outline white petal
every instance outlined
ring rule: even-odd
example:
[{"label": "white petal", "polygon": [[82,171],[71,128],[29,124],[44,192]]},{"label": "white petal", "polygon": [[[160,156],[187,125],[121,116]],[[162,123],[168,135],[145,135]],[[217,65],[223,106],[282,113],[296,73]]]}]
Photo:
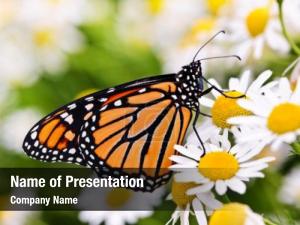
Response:
[{"label": "white petal", "polygon": [[179,164],[183,164],[186,165],[186,168],[192,168],[198,165],[198,163],[197,162],[193,160],[183,156],[173,155],[170,158],[169,156],[170,160],[173,160],[171,161],[175,162]]},{"label": "white petal", "polygon": [[211,190],[214,185],[214,183],[212,182],[208,182],[210,183],[206,183],[202,185],[192,188],[186,191],[188,192],[185,192],[189,195],[193,195],[199,193],[207,192],[207,191]]},{"label": "white petal", "polygon": [[238,78],[233,77],[229,79],[229,90],[234,90],[239,91],[241,92],[240,88],[239,90],[240,86],[240,82]]},{"label": "white petal", "polygon": [[271,157],[266,157],[256,160],[244,163],[242,163],[238,166],[240,166],[240,168],[253,167],[254,167],[262,163],[265,163],[270,162],[275,160],[275,157],[269,156]]},{"label": "white petal", "polygon": [[184,225],[189,225],[189,218],[190,208],[190,204],[188,203],[185,210],[184,210],[183,214],[180,219],[181,219],[181,224]]},{"label": "white petal", "polygon": [[264,45],[264,39],[262,38],[257,38],[257,40],[255,40],[254,47],[254,58],[257,60],[261,58],[262,56]]},{"label": "white petal", "polygon": [[199,159],[202,154],[202,150],[201,150],[198,148],[192,145],[191,145],[186,148],[180,145],[175,145],[174,148],[175,150],[183,155],[196,160],[200,160]]},{"label": "white petal", "polygon": [[241,92],[246,94],[249,84],[251,77],[251,72],[250,70],[246,70],[246,72],[245,70],[241,76],[240,81],[240,90]]},{"label": "white petal", "polygon": [[179,182],[188,182],[203,183],[208,182],[208,179],[204,177],[199,173],[197,169],[187,169],[183,171],[185,172],[177,173],[174,176],[176,181]]},{"label": "white petal", "polygon": [[248,92],[251,93],[257,93],[257,92],[266,81],[271,77],[272,73],[272,71],[268,70],[266,71],[265,71],[259,75],[257,79],[251,84],[247,91],[248,94]]},{"label": "white petal", "polygon": [[202,202],[203,202],[204,205],[210,210],[214,210],[220,208],[222,205],[222,203],[216,199],[215,198],[211,192],[207,193],[201,193],[197,194],[197,198]]},{"label": "white petal", "polygon": [[227,190],[227,186],[225,182],[222,180],[217,180],[216,182],[215,189],[216,187],[216,191],[219,195],[223,195],[225,194]]},{"label": "white petal", "polygon": [[199,100],[200,105],[205,106],[211,108],[213,107],[214,103],[214,101],[204,96],[201,96]]},{"label": "white petal", "polygon": [[192,203],[195,214],[198,224],[208,225],[207,224],[207,219],[203,208],[200,201],[196,198],[192,201]]},{"label": "white petal", "polygon": [[244,194],[246,190],[246,186],[245,183],[240,180],[236,178],[232,178],[229,180],[225,181],[229,188],[234,191],[240,194]]},{"label": "white petal", "polygon": [[228,123],[236,125],[259,125],[267,123],[265,122],[267,121],[263,118],[256,116],[238,116],[236,117],[232,117],[228,119],[227,120]]}]

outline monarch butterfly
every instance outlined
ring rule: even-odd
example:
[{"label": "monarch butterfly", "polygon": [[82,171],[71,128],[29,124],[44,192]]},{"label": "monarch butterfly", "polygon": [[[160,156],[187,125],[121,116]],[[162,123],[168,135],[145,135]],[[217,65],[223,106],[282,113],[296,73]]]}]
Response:
[{"label": "monarch butterfly", "polygon": [[[147,191],[152,191],[169,180],[171,173],[167,168],[171,165],[170,156],[174,154],[173,145],[182,144],[194,111],[193,127],[202,146],[202,141],[195,128],[196,122],[200,114],[198,99],[214,89],[226,96],[223,91],[212,85],[202,76],[201,61],[218,57],[213,57],[195,60],[201,49],[220,33],[225,33],[221,30],[205,43],[197,52],[191,63],[185,66],[177,73],[162,75],[134,81],[88,95],[59,108],[36,124],[29,132],[25,138],[23,148],[30,157],[47,162],[53,162],[58,161],[74,163],[92,168],[100,177],[112,175],[113,176],[129,175],[131,177],[143,177],[146,182],[143,188],[136,190]],[[204,82],[211,86],[204,91]],[[223,57],[235,57],[239,59],[238,55],[222,56]]]}]

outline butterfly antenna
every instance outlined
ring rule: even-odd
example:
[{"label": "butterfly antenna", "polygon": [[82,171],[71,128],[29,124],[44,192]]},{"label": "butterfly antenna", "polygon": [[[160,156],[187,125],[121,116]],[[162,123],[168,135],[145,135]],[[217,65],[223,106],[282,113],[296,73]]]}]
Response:
[{"label": "butterfly antenna", "polygon": [[225,34],[225,32],[226,31],[222,30],[218,32],[214,35],[201,46],[196,53],[194,57],[192,62],[194,62],[197,56],[202,49],[214,39],[220,34],[222,33]]},{"label": "butterfly antenna", "polygon": [[226,58],[235,58],[241,61],[241,57],[237,55],[224,55],[226,56],[221,56],[211,57],[203,58],[198,61],[200,61],[213,59]]}]

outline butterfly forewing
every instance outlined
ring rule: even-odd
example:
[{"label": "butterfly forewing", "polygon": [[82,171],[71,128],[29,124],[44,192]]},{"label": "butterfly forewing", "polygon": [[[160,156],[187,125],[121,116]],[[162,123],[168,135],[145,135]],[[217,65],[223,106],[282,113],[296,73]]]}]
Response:
[{"label": "butterfly forewing", "polygon": [[89,165],[101,176],[114,175],[112,176],[125,175],[129,175],[132,177],[145,177],[146,184],[145,191],[151,191],[168,180],[170,173],[167,168],[172,164],[169,158],[174,152],[174,145],[182,143],[186,131],[191,117],[191,112],[188,108],[181,106],[175,102],[172,96],[176,90],[176,84],[172,81],[160,82],[162,83],[148,85],[113,94],[108,98],[92,117],[87,120],[82,127],[81,134],[79,138],[80,148]]}]

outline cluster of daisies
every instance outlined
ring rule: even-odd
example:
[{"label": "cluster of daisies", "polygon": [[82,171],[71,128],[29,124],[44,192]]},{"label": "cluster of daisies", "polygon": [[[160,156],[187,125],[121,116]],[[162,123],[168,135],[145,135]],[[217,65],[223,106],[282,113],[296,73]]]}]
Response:
[{"label": "cluster of daisies", "polygon": [[56,1],[50,0],[1,0],[0,5],[0,75],[0,92],[3,97],[5,89],[9,89],[17,85],[31,84],[37,79],[39,75],[45,71],[51,74],[60,73],[67,65],[67,54],[79,51],[83,46],[84,42],[84,38],[81,32],[79,31],[78,26],[86,22],[93,12],[91,1],[79,0],[60,0]]},{"label": "cluster of daisies", "polygon": [[[291,47],[282,31],[280,21],[280,11],[276,0],[187,0],[183,2],[179,0],[149,0],[145,1],[131,0],[125,0],[121,2],[120,10],[120,14],[118,18],[119,28],[122,35],[130,40],[137,40],[149,43],[158,50],[164,62],[165,71],[170,71],[178,69],[185,63],[189,63],[192,57],[198,47],[214,34],[221,30],[226,30],[229,35],[225,38],[219,38],[211,45],[201,51],[201,56],[203,57],[223,55],[229,52],[237,54],[243,58],[243,64],[247,66],[257,66],[257,60],[262,60],[272,56],[287,56]],[[300,24],[294,21],[299,21],[300,7],[300,2],[296,0],[284,0],[283,9],[283,19],[288,32],[291,37],[299,36],[300,32]],[[205,67],[206,71],[223,73],[225,68],[230,69],[233,63],[229,60],[224,61],[221,67],[215,68],[209,64]],[[179,21],[173,18],[181,18]]]},{"label": "cluster of daisies", "polygon": [[[250,71],[246,71],[238,78],[230,77],[228,88],[222,88],[213,78],[208,81],[225,92],[222,94],[214,90],[210,96],[200,97],[201,109],[212,116],[202,120],[197,130],[203,141],[205,149],[202,148],[195,133],[188,135],[185,146],[175,145],[176,154],[170,157],[173,163],[170,169],[175,172],[171,185],[171,192],[166,199],[174,202],[177,207],[165,224],[175,224],[188,225],[192,220],[196,220],[199,225],[272,225],[277,224],[268,219],[268,215],[262,215],[252,210],[246,203],[230,202],[227,192],[234,192],[240,195],[246,194],[248,184],[255,179],[265,177],[264,171],[272,162],[272,167],[288,155],[282,154],[277,158],[279,152],[291,152],[291,145],[296,142],[299,135],[300,123],[300,84],[300,78],[292,81],[284,77],[271,80],[272,72],[268,70],[260,74],[253,82]],[[161,187],[151,194],[122,189],[111,190],[99,199],[99,204],[104,205],[112,210],[103,212],[91,211],[84,211],[80,213],[80,219],[93,225],[104,223],[110,225],[130,223],[136,223],[139,219],[151,216],[153,212],[147,209],[160,205],[167,188]],[[283,180],[283,184],[277,196],[273,196],[284,203],[299,207],[299,194],[300,184],[299,180],[300,168],[296,166]],[[146,210],[136,211],[127,209],[135,209],[136,204],[142,206]],[[115,211],[117,207],[126,211]],[[293,74],[298,70],[296,65]],[[241,98],[232,98],[232,97],[246,96]],[[91,192],[86,195],[91,196]]]},{"label": "cluster of daisies", "polygon": [[[272,74],[271,70],[262,73],[251,83],[250,71],[246,71],[238,78],[230,78],[228,88],[222,93],[212,91],[212,98],[206,97],[201,97],[200,102],[202,106],[210,109],[211,118],[206,119],[198,129],[198,132],[203,139],[205,149],[201,148],[195,134],[190,135],[185,146],[175,146],[177,153],[170,158],[174,164],[170,167],[175,173],[172,186],[171,199],[177,204],[177,208],[169,222],[175,224],[179,218],[182,225],[189,224],[189,213],[195,214],[198,224],[233,224],[231,221],[240,221],[234,224],[265,224],[263,217],[251,211],[248,206],[237,203],[224,204],[218,199],[225,196],[228,190],[241,194],[246,193],[246,184],[254,178],[261,178],[265,177],[263,170],[268,167],[269,163],[276,160],[276,154],[269,153],[269,157],[262,153],[266,148],[272,151],[279,151],[296,142],[300,132],[300,78],[296,82],[291,82],[285,77],[280,78],[272,81],[268,81]],[[295,182],[295,179],[287,178],[286,185],[279,194],[285,203],[295,203],[295,197],[287,193],[293,189],[299,188],[299,182]],[[216,81],[211,78],[210,83],[222,89]],[[294,177],[300,173],[296,169],[289,177]],[[233,98],[245,95],[241,98]]]}]

